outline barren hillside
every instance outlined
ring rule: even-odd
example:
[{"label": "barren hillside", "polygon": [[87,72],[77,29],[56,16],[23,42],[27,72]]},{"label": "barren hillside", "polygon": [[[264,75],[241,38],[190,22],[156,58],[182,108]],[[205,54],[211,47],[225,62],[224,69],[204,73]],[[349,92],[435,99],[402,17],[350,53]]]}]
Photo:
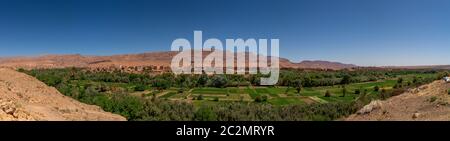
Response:
[{"label": "barren hillside", "polygon": [[363,108],[356,114],[352,115],[344,120],[364,120],[362,121],[371,120],[383,120],[381,121],[389,120],[400,121],[409,120],[418,120],[422,121],[433,120],[443,120],[447,121],[450,120],[450,97],[447,91],[450,85],[441,80],[439,80],[427,85],[422,86],[418,88],[410,90],[405,93],[391,98],[384,101],[373,101],[368,105]]},{"label": "barren hillside", "polygon": [[84,104],[63,95],[54,88],[48,86],[34,78],[25,74],[17,72],[16,71],[4,68],[0,68],[0,120],[20,120],[59,121],[63,121],[70,120],[68,121],[101,120],[126,120],[125,118],[111,113],[105,112],[97,106],[95,106]]},{"label": "barren hillside", "polygon": [[[169,51],[167,52],[155,52],[135,54],[114,55],[110,56],[86,56],[75,54],[77,55],[49,55],[33,57],[18,57],[0,58],[0,66],[6,67],[17,68],[51,68],[74,67],[87,67],[94,68],[116,66],[116,67],[123,66],[158,66],[169,67],[172,59],[178,52]],[[284,58],[280,58],[280,68],[299,68],[322,69],[341,69],[357,67],[357,66],[350,64],[345,64],[336,62],[320,61],[305,61],[298,63],[291,62],[290,60]],[[211,52],[203,52],[204,57]]]}]

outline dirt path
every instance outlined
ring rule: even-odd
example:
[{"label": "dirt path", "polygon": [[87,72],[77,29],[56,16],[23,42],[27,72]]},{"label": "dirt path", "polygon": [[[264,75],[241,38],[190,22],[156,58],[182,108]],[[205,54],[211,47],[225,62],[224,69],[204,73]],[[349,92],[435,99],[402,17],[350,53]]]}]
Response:
[{"label": "dirt path", "polygon": [[438,80],[426,85],[424,85],[418,88],[412,89],[402,94],[388,99],[384,101],[373,101],[368,105],[363,108],[356,114],[352,115],[344,120],[391,120],[397,121],[412,120],[419,120],[423,121],[432,120],[450,120],[450,97],[447,91],[450,85],[441,80]]}]

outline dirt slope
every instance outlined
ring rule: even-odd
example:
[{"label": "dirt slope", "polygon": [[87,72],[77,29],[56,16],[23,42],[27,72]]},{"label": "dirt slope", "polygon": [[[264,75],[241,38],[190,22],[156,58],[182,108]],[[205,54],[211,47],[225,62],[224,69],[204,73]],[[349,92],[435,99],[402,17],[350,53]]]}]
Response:
[{"label": "dirt slope", "polygon": [[346,120],[392,120],[396,121],[401,120],[401,121],[408,120],[418,120],[422,121],[435,120],[450,120],[450,97],[447,93],[447,88],[448,90],[450,84],[446,83],[441,80],[434,82],[409,91],[403,94],[396,96],[384,101],[374,101],[367,105],[363,108],[356,114],[349,116]]},{"label": "dirt slope", "polygon": [[73,121],[82,120],[80,121],[89,120],[126,120],[124,117],[106,112],[97,106],[95,106],[84,104],[65,96],[60,93],[54,88],[48,86],[34,78],[25,74],[17,72],[16,71],[4,68],[0,68],[0,120],[23,120],[64,121],[68,120]]}]

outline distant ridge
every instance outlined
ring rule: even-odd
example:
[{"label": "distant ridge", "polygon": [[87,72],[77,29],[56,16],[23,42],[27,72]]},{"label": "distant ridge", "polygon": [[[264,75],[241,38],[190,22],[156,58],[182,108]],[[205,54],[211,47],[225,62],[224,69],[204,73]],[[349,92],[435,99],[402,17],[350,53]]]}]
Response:
[{"label": "distant ridge", "polygon": [[[179,52],[167,51],[165,52],[151,52],[135,54],[126,54],[106,56],[84,56],[79,54],[57,55],[48,55],[29,57],[12,57],[0,58],[0,67],[27,68],[53,68],[76,67],[98,67],[121,66],[170,66],[171,59]],[[322,61],[318,60],[314,61],[303,61],[299,63],[294,63],[289,60],[284,58],[280,58],[280,68],[294,68],[317,69],[330,69],[335,70],[358,67],[358,66],[351,64],[347,64],[336,62]],[[205,57],[209,52],[204,53]]]},{"label": "distant ridge", "polygon": [[[310,61],[309,60],[303,61],[299,63],[293,63],[286,59],[285,60],[281,59],[280,58],[280,64],[284,64],[282,66],[282,68],[300,68],[319,69],[331,69],[336,70],[352,68],[358,67],[358,66],[351,64],[346,64],[338,62],[334,62],[318,60]],[[287,62],[285,62],[281,63],[282,61],[282,60]]]}]

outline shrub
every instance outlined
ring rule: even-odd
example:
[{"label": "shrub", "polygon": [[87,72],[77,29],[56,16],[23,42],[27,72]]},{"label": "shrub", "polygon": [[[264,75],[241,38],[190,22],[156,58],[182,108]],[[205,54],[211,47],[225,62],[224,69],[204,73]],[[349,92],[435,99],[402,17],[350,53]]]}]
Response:
[{"label": "shrub", "polygon": [[194,116],[195,120],[200,121],[213,121],[217,119],[217,116],[215,112],[214,112],[212,107],[201,106],[203,107],[200,108],[196,111]]},{"label": "shrub", "polygon": [[438,97],[434,96],[430,98],[429,101],[432,102],[436,101],[438,99],[436,98]]},{"label": "shrub", "polygon": [[202,74],[202,76],[201,74],[197,81],[197,85],[201,87],[205,86],[209,78],[208,77],[206,74]]},{"label": "shrub", "polygon": [[360,89],[355,89],[354,94],[360,94],[361,93]]},{"label": "shrub", "polygon": [[345,96],[347,92],[347,88],[346,90],[345,84],[342,89],[342,93],[341,97],[345,97]]},{"label": "shrub", "polygon": [[145,85],[137,85],[134,87],[134,91],[144,91],[146,89]]},{"label": "shrub", "polygon": [[375,92],[378,92],[380,88],[378,87],[380,86],[375,86],[374,89]]},{"label": "shrub", "polygon": [[214,97],[213,101],[217,101],[215,102],[219,101],[219,97]]},{"label": "shrub", "polygon": [[268,100],[268,96],[264,95],[263,97],[262,95],[262,100],[263,102],[267,102]]},{"label": "shrub", "polygon": [[403,82],[403,78],[401,77],[399,77],[397,81],[398,84],[402,84]]},{"label": "shrub", "polygon": [[388,95],[385,89],[381,89],[380,98],[383,100],[389,97],[388,96]]},{"label": "shrub", "polygon": [[419,81],[419,80],[415,75],[412,81],[413,84],[417,84]]},{"label": "shrub", "polygon": [[344,75],[340,83],[340,84],[345,85],[351,83],[351,76],[346,74],[347,75]]},{"label": "shrub", "polygon": [[218,88],[222,88],[226,87],[228,83],[228,79],[223,75],[216,75],[212,78],[211,83],[211,85]]},{"label": "shrub", "polygon": [[202,94],[201,93],[198,97],[197,95],[197,100],[203,100],[204,99]]},{"label": "shrub", "polygon": [[176,91],[180,94],[183,93],[185,91],[184,88],[180,88]]},{"label": "shrub", "polygon": [[154,80],[153,81],[153,87],[155,87],[159,90],[164,90],[169,88],[170,87],[170,83],[169,81],[164,79],[159,78]]},{"label": "shrub", "polygon": [[21,72],[25,72],[25,69],[21,68],[20,68],[16,71]]},{"label": "shrub", "polygon": [[262,102],[263,102],[262,97],[261,96],[257,96],[256,98],[255,96],[255,102],[259,102],[257,103]]},{"label": "shrub", "polygon": [[325,92],[325,96],[323,97],[330,97],[331,95],[330,91],[328,90]]}]

